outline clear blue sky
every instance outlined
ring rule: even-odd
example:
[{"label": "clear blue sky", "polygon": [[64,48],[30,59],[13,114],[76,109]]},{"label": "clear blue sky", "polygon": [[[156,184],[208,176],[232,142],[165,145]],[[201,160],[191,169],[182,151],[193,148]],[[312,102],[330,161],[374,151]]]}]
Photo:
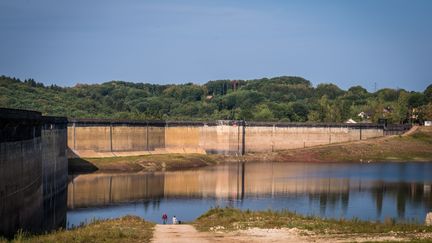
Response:
[{"label": "clear blue sky", "polygon": [[385,87],[422,91],[432,82],[432,0],[340,0],[312,1],[264,0],[260,1],[208,0],[149,1],[144,0],[0,0],[0,74],[22,78],[33,78],[46,84],[54,83],[63,86],[70,86],[78,83],[99,83],[112,80],[159,83],[182,83],[186,82],[203,83],[209,80],[222,79],[247,79],[285,75],[301,76],[315,83],[332,82],[345,89],[355,85],[361,85],[372,91],[376,82],[379,89]]}]

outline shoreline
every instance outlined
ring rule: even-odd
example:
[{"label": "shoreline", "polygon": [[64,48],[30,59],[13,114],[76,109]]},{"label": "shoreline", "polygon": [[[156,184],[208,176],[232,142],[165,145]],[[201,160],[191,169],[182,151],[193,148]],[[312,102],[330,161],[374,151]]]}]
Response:
[{"label": "shoreline", "polygon": [[[187,170],[202,168],[206,167],[240,162],[243,163],[268,162],[277,163],[361,163],[365,164],[376,163],[402,163],[406,162],[421,163],[432,163],[432,158],[402,158],[394,157],[377,160],[362,160],[361,157],[358,161],[348,160],[307,160],[303,161],[287,160],[278,160],[277,155],[269,154],[254,154],[239,160],[237,157],[226,156],[220,157],[218,162],[209,162],[209,161],[197,163],[191,163],[187,160],[192,156],[201,155],[199,154],[171,154],[171,155],[184,157],[185,162],[180,162],[181,164],[168,167],[164,166],[165,161],[154,163],[151,162],[147,165],[130,165],[129,162],[122,162],[122,160],[135,159],[135,158],[139,159],[147,156],[139,156],[131,158],[127,157],[120,157],[122,158],[118,164],[114,165],[103,165],[99,168],[91,168],[87,165],[80,165],[79,160],[91,161],[91,167],[96,164],[93,160],[102,160],[105,158],[89,158],[69,159],[69,163],[73,163],[73,169],[69,169],[69,176],[74,175],[88,174],[121,173],[159,172],[167,172]],[[146,163],[147,159],[158,159],[148,155],[149,158],[142,158],[142,161]]]},{"label": "shoreline", "polygon": [[[414,223],[397,223],[390,219],[383,222],[374,222],[355,219],[328,219],[319,217],[305,216],[288,211],[274,211],[270,210],[262,211],[241,210],[227,207],[229,208],[212,208],[190,223],[174,225],[170,224],[164,225],[152,223],[136,216],[126,216],[114,219],[99,220],[68,230],[63,229],[39,235],[33,235],[22,232],[18,232],[12,240],[16,242],[80,242],[96,240],[110,242],[165,242],[169,239],[173,239],[191,242],[241,242],[245,241],[252,242],[360,242],[368,241],[379,242],[397,241],[412,242],[430,242],[432,238],[432,226]],[[0,237],[0,242],[7,242],[7,240]]]},{"label": "shoreline", "polygon": [[156,154],[136,156],[120,157],[90,158],[73,158],[69,159],[69,175],[75,175],[93,173],[131,173],[142,172],[175,171],[193,169],[226,163],[249,162],[275,162],[279,163],[300,162],[309,163],[313,162],[318,163],[324,162],[335,163],[366,163],[389,162],[432,162],[432,127],[421,127],[414,132],[404,135],[396,135],[365,140],[297,149],[273,152],[269,153],[250,153],[240,157],[214,154]]}]

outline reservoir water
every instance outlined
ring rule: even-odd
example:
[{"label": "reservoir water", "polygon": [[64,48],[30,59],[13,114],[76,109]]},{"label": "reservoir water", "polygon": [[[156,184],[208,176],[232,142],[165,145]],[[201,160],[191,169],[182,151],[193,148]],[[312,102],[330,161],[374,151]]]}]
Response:
[{"label": "reservoir water", "polygon": [[175,215],[181,221],[191,221],[212,207],[221,207],[230,206],[243,209],[260,210],[289,210],[305,215],[313,215],[332,218],[356,218],[373,221],[391,219],[399,221],[414,221],[420,223],[424,221],[426,213],[432,211],[432,163],[308,163],[290,163],[248,162],[220,165],[185,171],[125,174],[95,174],[81,175],[71,178],[68,187],[68,199],[67,226],[70,227],[87,223],[94,219],[102,219],[119,217],[125,215],[136,215],[153,222],[161,222],[161,215],[166,212],[170,218]]}]

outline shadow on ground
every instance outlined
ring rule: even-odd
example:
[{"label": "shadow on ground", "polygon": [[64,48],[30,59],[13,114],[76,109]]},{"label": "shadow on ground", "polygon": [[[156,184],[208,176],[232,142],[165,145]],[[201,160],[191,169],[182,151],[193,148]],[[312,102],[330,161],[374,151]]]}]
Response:
[{"label": "shadow on ground", "polygon": [[92,173],[98,170],[98,168],[94,165],[88,161],[82,158],[75,154],[72,150],[68,148],[68,173],[69,175],[80,174],[85,174]]}]

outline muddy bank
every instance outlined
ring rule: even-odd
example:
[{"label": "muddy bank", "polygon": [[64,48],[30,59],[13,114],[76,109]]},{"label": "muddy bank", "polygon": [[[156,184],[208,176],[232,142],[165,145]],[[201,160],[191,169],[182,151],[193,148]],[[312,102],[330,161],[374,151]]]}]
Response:
[{"label": "muddy bank", "polygon": [[98,158],[77,158],[69,159],[69,174],[105,173],[122,173],[143,172],[166,171],[184,170],[218,164],[224,162],[224,156],[216,155],[192,154],[159,154],[157,155],[148,155],[124,157]]}]

